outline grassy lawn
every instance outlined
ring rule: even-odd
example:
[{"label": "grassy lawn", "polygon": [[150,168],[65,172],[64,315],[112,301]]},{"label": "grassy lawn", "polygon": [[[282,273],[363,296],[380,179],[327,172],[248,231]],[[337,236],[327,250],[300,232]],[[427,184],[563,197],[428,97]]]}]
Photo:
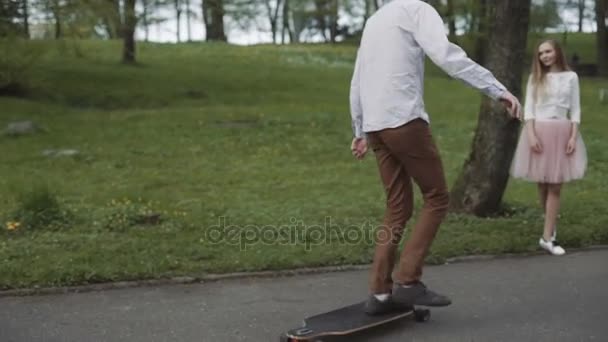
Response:
[{"label": "grassy lawn", "polygon": [[[373,249],[372,228],[382,221],[384,197],[372,153],[363,161],[354,161],[349,150],[351,136],[348,103],[348,89],[356,46],[266,46],[244,47],[209,44],[139,44],[140,67],[128,67],[117,64],[121,43],[83,41],[58,44],[38,42],[46,52],[31,72],[31,94],[26,98],[0,97],[0,128],[18,120],[32,120],[44,127],[47,132],[19,138],[0,136],[0,220],[0,289],[203,274],[370,262]],[[583,137],[587,145],[590,163],[586,179],[565,187],[558,235],[567,248],[608,242],[608,218],[602,193],[608,190],[608,145],[603,137],[608,126],[607,105],[599,103],[598,88],[608,88],[607,80],[582,79]],[[534,249],[543,223],[533,184],[511,180],[504,200],[515,211],[511,217],[488,219],[450,215],[438,235],[427,261],[440,262],[448,257],[477,253],[527,252]],[[426,103],[432,119],[432,128],[443,157],[449,183],[453,183],[469,151],[481,95],[430,66],[426,86]],[[80,154],[73,157],[47,157],[41,153],[48,149],[78,149]],[[138,218],[152,213],[162,215],[159,225],[133,224]],[[31,218],[37,208],[47,209],[49,220]],[[582,62],[595,50],[580,42]],[[24,221],[17,229],[9,230],[5,222]],[[587,37],[579,37],[581,42],[594,43]]]}]

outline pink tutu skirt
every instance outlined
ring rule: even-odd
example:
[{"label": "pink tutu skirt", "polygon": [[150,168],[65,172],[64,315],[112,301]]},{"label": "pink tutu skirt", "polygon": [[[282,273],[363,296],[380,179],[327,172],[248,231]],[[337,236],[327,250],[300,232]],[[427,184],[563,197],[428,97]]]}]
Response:
[{"label": "pink tutu skirt", "polygon": [[540,183],[565,183],[574,180],[583,178],[587,167],[587,151],[579,131],[574,152],[570,155],[566,154],[567,145],[571,132],[571,121],[564,119],[556,119],[554,120],[537,120],[534,124],[536,135],[542,147],[542,153],[534,152],[529,143],[526,128],[522,129],[511,167],[511,172],[512,177]]}]

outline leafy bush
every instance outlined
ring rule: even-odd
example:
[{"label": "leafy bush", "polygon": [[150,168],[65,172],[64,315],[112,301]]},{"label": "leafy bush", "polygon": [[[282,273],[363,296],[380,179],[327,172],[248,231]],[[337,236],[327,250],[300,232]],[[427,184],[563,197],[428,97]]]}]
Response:
[{"label": "leafy bush", "polygon": [[18,196],[17,206],[6,225],[8,230],[19,230],[48,229],[52,230],[62,228],[71,222],[73,218],[73,214],[69,211],[47,187],[37,187],[22,193]]},{"label": "leafy bush", "polygon": [[31,71],[33,67],[43,54],[42,47],[21,38],[2,38],[0,41],[0,68],[0,96],[25,96],[30,85],[31,75]]}]

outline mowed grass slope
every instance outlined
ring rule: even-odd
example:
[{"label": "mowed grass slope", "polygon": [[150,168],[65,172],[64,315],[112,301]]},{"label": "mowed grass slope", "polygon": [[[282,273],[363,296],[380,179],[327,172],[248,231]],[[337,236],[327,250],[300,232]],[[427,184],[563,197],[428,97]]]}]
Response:
[{"label": "mowed grass slope", "polygon": [[[373,228],[382,222],[384,195],[372,153],[363,161],[354,161],[349,150],[351,136],[348,93],[356,46],[229,46],[221,44],[139,44],[140,65],[133,67],[119,65],[120,42],[79,41],[62,43],[37,42],[46,52],[31,71],[31,91],[27,98],[0,98],[0,128],[13,121],[32,120],[44,127],[46,132],[29,136],[0,138],[0,216],[3,224],[0,236],[0,288],[60,285],[173,276],[370,262],[373,250]],[[608,242],[608,216],[602,195],[608,188],[604,174],[608,169],[605,135],[607,106],[598,100],[598,88],[608,88],[608,81],[582,78],[583,123],[581,129],[590,156],[587,179],[565,186],[558,236],[567,248]],[[504,200],[514,212],[513,216],[489,219],[450,215],[440,230],[428,260],[436,263],[453,256],[475,253],[521,252],[534,250],[543,223],[533,183],[511,181]],[[451,185],[469,152],[481,95],[430,66],[425,96],[433,130]],[[20,221],[32,201],[42,208],[53,207],[59,212],[52,224],[24,224],[10,231],[5,223]],[[74,157],[48,157],[41,154],[48,149],[76,149],[81,153]],[[141,224],[139,218],[161,216],[160,225]]]}]

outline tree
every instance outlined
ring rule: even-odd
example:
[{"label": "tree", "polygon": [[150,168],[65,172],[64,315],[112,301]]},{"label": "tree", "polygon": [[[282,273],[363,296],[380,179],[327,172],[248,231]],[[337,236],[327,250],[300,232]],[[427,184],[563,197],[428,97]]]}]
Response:
[{"label": "tree", "polygon": [[30,35],[29,30],[29,7],[28,0],[21,0],[22,4],[22,8],[23,26],[23,32],[25,37],[29,38]]},{"label": "tree", "polygon": [[286,40],[286,32],[287,34],[290,42],[294,42],[294,34],[290,24],[290,15],[291,11],[290,6],[289,7],[290,1],[288,0],[284,0],[283,9],[282,22],[283,20],[281,38],[282,44],[285,44]]},{"label": "tree", "polygon": [[338,0],[314,0],[315,9],[314,12],[314,21],[315,25],[314,29],[318,30],[318,31],[326,42],[331,42],[335,44],[338,33],[338,11],[339,7]]},{"label": "tree", "polygon": [[168,7],[173,5],[170,1],[160,0],[140,0],[140,4],[141,14],[139,15],[138,26],[142,28],[144,32],[144,39],[147,43],[148,39],[149,41],[150,29],[152,26],[156,25],[157,31],[160,27],[160,23],[161,24],[171,19],[166,15],[169,13]]},{"label": "tree", "polygon": [[[271,29],[273,43],[277,44],[277,35],[279,20],[279,11],[282,4],[282,0],[264,0],[264,4],[266,9],[266,14],[268,17]],[[284,7],[285,9],[287,5],[285,3]]]},{"label": "tree", "polygon": [[183,9],[183,5],[181,0],[173,0],[174,9],[176,14],[176,41],[179,43],[181,40],[181,17]]},{"label": "tree", "polygon": [[331,43],[335,43],[338,35],[339,34],[338,29],[339,9],[339,5],[338,0],[331,0],[329,3],[329,11],[328,20],[329,22],[330,40]]},{"label": "tree", "polygon": [[[487,216],[499,212],[503,194],[509,178],[509,168],[517,142],[519,121],[509,118],[503,105],[484,97],[482,101],[471,152],[452,189],[451,210],[482,216]],[[500,81],[518,97],[521,93],[521,84],[527,40],[530,12],[530,0],[504,0],[488,2],[488,6],[495,6],[490,35],[487,66]]]},{"label": "tree", "polygon": [[203,20],[205,24],[206,32],[206,41],[227,41],[224,29],[224,13],[225,13],[223,0],[203,0],[202,7],[203,16]]},{"label": "tree", "polygon": [[476,33],[474,56],[475,61],[480,64],[485,65],[486,61],[486,53],[488,48],[489,18],[494,14],[489,12],[489,11],[493,9],[493,6],[488,6],[487,0],[476,0],[476,9],[477,17],[475,35]]},{"label": "tree", "polygon": [[59,0],[50,0],[49,3],[49,8],[55,22],[55,39],[59,39],[62,38],[63,34],[62,26],[62,5]]},{"label": "tree", "polygon": [[578,32],[581,33],[583,32],[583,25],[585,18],[586,1],[584,0],[577,0],[576,3],[578,11]]},{"label": "tree", "polygon": [[606,22],[607,17],[608,19],[608,0],[595,0],[595,9],[596,15],[597,31],[596,35],[597,45],[598,71],[600,76],[608,77],[608,28]]},{"label": "tree", "polygon": [[20,30],[20,28],[16,21],[20,16],[19,7],[20,7],[18,2],[14,0],[9,0],[0,2],[0,37],[4,37],[13,35],[17,34]]},{"label": "tree", "polygon": [[176,41],[181,43],[181,17],[185,14],[186,18],[187,40],[189,43],[192,39],[191,22],[191,18],[197,16],[191,9],[191,0],[171,0],[174,10],[176,14]]},{"label": "tree", "polygon": [[530,21],[530,25],[529,30],[533,32],[539,33],[543,33],[548,28],[556,28],[560,26],[563,22],[559,14],[558,3],[553,0],[551,1],[542,1],[534,2],[531,7]]},{"label": "tree", "polygon": [[189,0],[185,0],[186,8],[187,33],[188,41],[189,42],[193,41],[192,40],[192,34],[191,19],[192,17],[196,17],[196,13],[195,12],[191,10],[191,1]]},{"label": "tree", "polygon": [[446,9],[446,16],[448,21],[449,39],[451,41],[455,43],[456,43],[457,39],[456,38],[456,21],[454,9],[454,4],[453,0],[447,0]]},{"label": "tree", "polygon": [[135,30],[137,22],[136,14],[135,9],[136,0],[124,0],[124,13],[125,15],[123,29],[123,55],[122,59],[123,63],[130,64],[134,64],[136,61],[135,51],[136,47],[135,40]]},{"label": "tree", "polygon": [[149,14],[151,5],[149,0],[141,0],[142,8],[141,18],[143,29],[144,27],[144,41],[147,42],[149,41],[149,33],[150,21]]},{"label": "tree", "polygon": [[[121,19],[120,0],[105,0],[105,6],[102,13],[100,13],[103,22],[105,27],[108,38],[113,39],[118,38],[122,38],[123,23]],[[144,4],[144,9],[148,9],[145,3]]]},{"label": "tree", "polygon": [[[592,6],[589,6],[589,0],[555,0],[560,8],[578,12],[577,13],[576,22],[568,21],[569,24],[576,24],[579,33],[583,32],[583,27],[586,20],[593,19],[593,10]],[[595,0],[591,0],[592,3]]]}]

